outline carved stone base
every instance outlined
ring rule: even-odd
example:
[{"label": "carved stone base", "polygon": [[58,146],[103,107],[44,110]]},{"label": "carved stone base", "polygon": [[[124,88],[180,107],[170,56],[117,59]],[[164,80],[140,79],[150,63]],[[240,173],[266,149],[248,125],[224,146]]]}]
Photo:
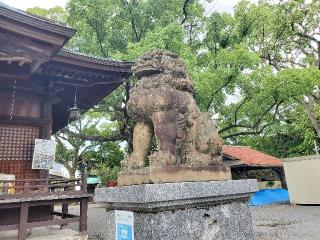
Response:
[{"label": "carved stone base", "polygon": [[135,170],[131,173],[120,172],[118,176],[118,185],[121,186],[142,184],[155,183],[160,183],[183,182],[196,182],[203,181],[201,182],[212,181],[231,180],[231,172],[229,167],[222,165],[215,165],[203,166],[191,167],[180,165],[182,166],[172,166],[154,167],[146,167],[141,169]]},{"label": "carved stone base", "polygon": [[116,221],[115,210],[130,211],[133,215],[134,240],[243,240],[253,240],[251,215],[247,202],[252,193],[257,190],[257,181],[252,179],[249,180],[223,181],[201,182],[189,182],[157,184],[147,184],[107,188],[98,188],[95,192],[95,202],[104,204],[106,208],[105,240],[112,240],[116,239],[117,223]]}]

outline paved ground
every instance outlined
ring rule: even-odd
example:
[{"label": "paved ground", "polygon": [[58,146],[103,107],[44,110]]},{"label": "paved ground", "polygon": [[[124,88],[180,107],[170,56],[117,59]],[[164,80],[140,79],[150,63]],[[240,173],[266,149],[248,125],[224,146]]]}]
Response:
[{"label": "paved ground", "polygon": [[[79,235],[78,231],[75,231],[71,229],[63,229],[61,230],[59,226],[52,226],[48,227],[45,227],[33,228],[30,233],[30,230],[27,230],[27,240],[80,240],[85,240],[88,238],[84,236],[79,236]],[[17,230],[12,230],[10,231],[5,231],[1,232],[0,236],[0,240],[16,240],[18,236],[18,234]]]},{"label": "paved ground", "polygon": [[255,240],[268,240],[272,239],[277,240],[320,240],[320,206],[302,206],[298,205],[294,206],[288,205],[277,205],[275,206],[261,207],[251,208],[251,213],[252,211]]},{"label": "paved ground", "polygon": [[[88,229],[89,239],[92,240],[104,240],[104,231],[103,231],[106,226],[105,208],[98,204],[89,204],[88,215]],[[74,205],[69,207],[70,213],[75,214],[79,214],[79,207],[78,205]],[[74,230],[78,230],[78,224],[69,224]]]},{"label": "paved ground", "polygon": [[[254,232],[255,240],[320,240],[320,206],[307,206],[275,205],[277,206],[258,207],[251,208],[253,219]],[[103,239],[103,230],[106,226],[105,217],[105,209],[96,204],[91,204],[89,208],[88,223],[89,237],[92,239],[99,240]],[[77,213],[75,206],[70,210]]]}]

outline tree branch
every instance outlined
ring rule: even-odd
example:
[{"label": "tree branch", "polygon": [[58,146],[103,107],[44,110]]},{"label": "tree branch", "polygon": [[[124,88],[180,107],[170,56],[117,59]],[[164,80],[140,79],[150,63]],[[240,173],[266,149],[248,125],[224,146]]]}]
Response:
[{"label": "tree branch", "polygon": [[78,138],[84,141],[95,141],[99,142],[118,141],[122,141],[127,139],[128,135],[125,130],[121,131],[118,133],[114,135],[109,136],[95,135],[90,135],[75,133],[66,128],[59,131],[62,133],[64,133],[70,135],[70,136]]},{"label": "tree branch", "polygon": [[183,6],[183,11],[184,17],[181,22],[181,25],[185,23],[188,17],[188,14],[187,9],[192,0],[185,0]]},{"label": "tree branch", "polygon": [[253,124],[253,128],[254,128],[258,127],[267,113],[275,106],[276,106],[276,113],[279,106],[282,102],[282,101],[279,102],[275,101],[270,107],[265,110],[257,121]]},{"label": "tree branch", "polygon": [[308,35],[307,34],[298,32],[297,35],[304,38],[308,39],[317,43],[318,41],[316,38]]},{"label": "tree branch", "polygon": [[[131,27],[135,37],[136,42],[138,42],[141,40],[142,32],[142,28],[139,35],[136,27],[136,25],[135,20],[133,16],[133,13],[131,7],[127,1],[123,0],[122,1],[122,3],[124,7],[127,7],[129,12],[130,16]],[[135,0],[134,3],[136,3]]]},{"label": "tree branch", "polygon": [[102,44],[104,39],[103,38],[101,35],[101,34],[99,30],[97,22],[95,23],[92,21],[90,19],[87,15],[85,11],[83,9],[82,12],[87,21],[88,25],[94,30],[97,36],[97,40],[100,50],[100,51],[105,58],[109,57],[107,52],[105,51],[103,46]]},{"label": "tree branch", "polygon": [[[265,111],[257,122],[250,127],[251,129],[255,129],[256,128],[258,130],[248,131],[242,131],[235,133],[230,134],[222,137],[224,139],[226,139],[239,136],[252,135],[257,135],[262,133],[267,127],[272,125],[275,122],[277,114],[278,114],[280,105],[281,105],[282,101],[279,102],[275,104],[273,104]],[[273,118],[271,122],[264,125],[259,129],[258,128],[263,118],[266,114],[266,113],[270,111],[275,105],[275,112],[274,110]],[[243,127],[240,125],[235,125],[237,126],[233,126],[236,128]],[[244,127],[247,128],[249,127]]]},{"label": "tree branch", "polygon": [[248,128],[250,126],[244,125],[240,125],[236,122],[238,122],[238,113],[241,107],[244,105],[248,98],[246,96],[243,101],[239,104],[235,111],[234,116],[234,123],[229,125],[229,126],[224,128],[219,131],[219,135],[220,134],[233,128],[238,127]]}]

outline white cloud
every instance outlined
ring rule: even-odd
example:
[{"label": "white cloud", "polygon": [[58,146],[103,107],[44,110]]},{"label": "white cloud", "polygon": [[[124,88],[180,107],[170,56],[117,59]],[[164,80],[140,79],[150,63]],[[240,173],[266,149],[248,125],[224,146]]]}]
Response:
[{"label": "white cloud", "polygon": [[57,6],[65,7],[68,0],[0,0],[0,2],[2,2],[12,7],[17,8],[22,10],[26,10],[27,8],[36,7],[46,8],[46,9]]},{"label": "white cloud", "polygon": [[210,13],[214,11],[223,12],[227,12],[231,13],[235,4],[241,0],[215,0],[209,3],[204,1],[203,0],[203,5],[204,3],[206,13]]},{"label": "white cloud", "polygon": [[[205,11],[207,14],[212,12],[215,11],[220,12],[224,12],[233,13],[233,10],[234,6],[241,0],[214,0],[211,2],[209,3],[205,1],[207,0],[201,0],[205,7]],[[250,0],[250,2],[254,2],[256,3],[260,0]]]},{"label": "white cloud", "polygon": [[[65,7],[68,0],[0,0],[0,2],[2,2],[13,7],[23,10],[26,10],[27,8],[36,7],[46,8],[47,9],[56,6],[60,6]],[[210,3],[205,3],[205,2],[205,0],[200,0],[206,4],[205,5],[206,11],[208,13],[214,11],[223,12],[227,12],[231,13],[233,10],[234,5],[240,1],[241,0],[215,0]],[[250,1],[256,2],[259,0],[252,0]]]}]

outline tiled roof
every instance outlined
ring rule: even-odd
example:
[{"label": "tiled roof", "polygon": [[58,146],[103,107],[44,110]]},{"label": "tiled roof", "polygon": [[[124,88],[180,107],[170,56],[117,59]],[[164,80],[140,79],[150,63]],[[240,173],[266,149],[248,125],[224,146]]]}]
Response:
[{"label": "tiled roof", "polygon": [[70,55],[68,56],[80,57],[84,57],[90,60],[93,60],[97,62],[97,63],[106,64],[106,63],[111,64],[109,63],[118,64],[125,63],[133,65],[135,63],[130,61],[116,60],[112,58],[101,57],[93,54],[80,52],[69,48],[64,47],[63,50],[62,48],[58,54],[58,55],[63,56]]},{"label": "tiled roof", "polygon": [[251,166],[271,166],[280,167],[283,165],[282,160],[259,151],[253,149],[247,146],[238,146],[224,145],[223,148],[223,154],[228,157],[230,157],[236,160],[239,160],[244,164]]}]

